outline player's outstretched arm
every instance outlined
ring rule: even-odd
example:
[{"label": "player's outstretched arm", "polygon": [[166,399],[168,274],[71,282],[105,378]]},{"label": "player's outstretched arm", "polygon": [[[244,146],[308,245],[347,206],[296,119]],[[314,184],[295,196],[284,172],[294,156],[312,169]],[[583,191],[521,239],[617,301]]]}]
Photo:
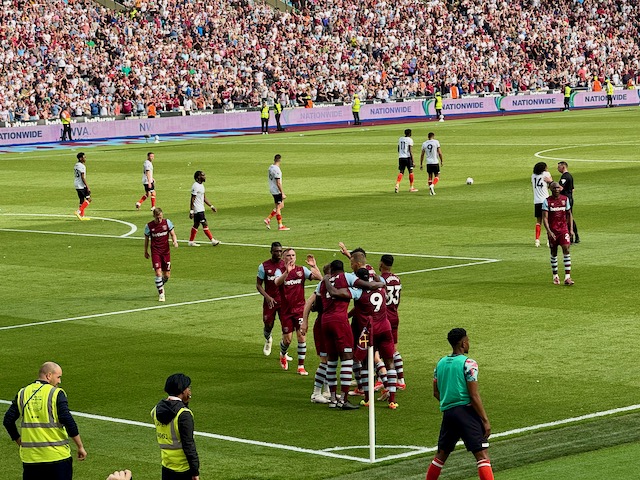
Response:
[{"label": "player's outstretched arm", "polygon": [[340,252],[348,258],[350,259],[351,258],[351,254],[350,253],[343,242],[339,242],[339,244]]},{"label": "player's outstretched arm", "polygon": [[355,287],[360,288],[366,290],[377,290],[377,289],[385,287],[385,283],[380,281],[367,282],[359,278],[355,280],[354,285]]},{"label": "player's outstretched arm", "polygon": [[174,229],[173,228],[170,232],[174,248],[178,248],[179,246],[176,234]]},{"label": "player's outstretched arm", "polygon": [[315,258],[313,255],[309,254],[306,258],[306,262],[309,266],[311,271],[311,279],[318,280],[322,280],[322,275],[317,266],[317,263]]},{"label": "player's outstretched arm", "polygon": [[149,243],[149,236],[145,235],[144,248],[144,255],[147,260],[149,257],[148,249]]}]

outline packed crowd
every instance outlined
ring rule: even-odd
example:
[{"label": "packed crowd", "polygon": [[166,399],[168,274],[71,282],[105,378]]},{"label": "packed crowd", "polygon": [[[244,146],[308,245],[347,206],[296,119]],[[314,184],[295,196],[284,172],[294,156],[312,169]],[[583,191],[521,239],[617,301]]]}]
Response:
[{"label": "packed crowd", "polygon": [[298,106],[307,94],[316,102],[349,101],[356,92],[363,98],[383,100],[428,95],[456,84],[461,93],[498,92],[503,93],[557,88],[566,83],[588,87],[595,75],[622,87],[636,83],[640,74],[638,38],[640,27],[640,0],[518,0],[511,2],[496,0],[429,0],[417,3],[411,0],[311,0],[299,1],[300,11],[282,12],[250,0],[128,0],[126,12],[116,13],[87,0],[4,0],[0,18],[0,68],[3,77],[0,92],[0,120],[34,120],[58,116],[63,105],[75,116],[87,115],[144,114],[152,102],[158,110],[232,109],[259,105],[262,98],[280,98],[284,106]]}]

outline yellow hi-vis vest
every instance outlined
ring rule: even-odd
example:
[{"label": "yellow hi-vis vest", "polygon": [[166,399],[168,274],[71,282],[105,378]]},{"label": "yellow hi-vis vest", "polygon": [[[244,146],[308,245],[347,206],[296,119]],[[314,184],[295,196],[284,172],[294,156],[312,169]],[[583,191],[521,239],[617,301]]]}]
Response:
[{"label": "yellow hi-vis vest", "polygon": [[277,114],[281,114],[282,110],[282,106],[279,101],[274,104],[275,109],[275,113]]},{"label": "yellow hi-vis vest", "polygon": [[359,113],[361,106],[361,102],[359,98],[354,98],[352,106],[352,112]]},{"label": "yellow hi-vis vest", "polygon": [[435,98],[435,109],[440,110],[441,110],[443,105],[442,96],[440,95],[436,95]]},{"label": "yellow hi-vis vest", "polygon": [[606,94],[609,95],[613,95],[614,91],[614,87],[612,83],[608,82],[606,84]]},{"label": "yellow hi-vis vest", "polygon": [[569,98],[571,95],[571,87],[569,86],[565,86],[564,91],[564,96],[565,98]]},{"label": "yellow hi-vis vest", "polygon": [[266,119],[270,118],[269,117],[269,107],[270,106],[266,105],[261,108],[261,118]]},{"label": "yellow hi-vis vest", "polygon": [[188,412],[193,415],[190,409],[184,407],[180,409],[170,424],[166,425],[159,422],[156,415],[156,407],[150,412],[156,428],[157,440],[161,450],[161,458],[162,466],[176,472],[185,472],[189,470],[189,463],[182,447],[178,426],[178,420],[180,415],[184,412]]},{"label": "yellow hi-vis vest", "polygon": [[57,398],[62,390],[49,384],[44,384],[36,382],[21,389],[18,394],[18,408],[22,418],[21,427],[21,441],[20,456],[23,463],[40,463],[61,461],[70,458],[71,454],[67,432],[64,427],[59,421],[57,409]]}]

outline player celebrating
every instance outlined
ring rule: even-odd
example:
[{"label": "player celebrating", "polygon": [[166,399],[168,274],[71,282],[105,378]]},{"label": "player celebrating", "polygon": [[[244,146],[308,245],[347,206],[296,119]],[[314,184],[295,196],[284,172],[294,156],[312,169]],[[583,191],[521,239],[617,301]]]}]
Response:
[{"label": "player celebrating", "polygon": [[205,204],[211,208],[214,213],[218,210],[209,201],[206,197],[204,184],[206,180],[205,172],[197,170],[194,174],[194,184],[192,185],[189,218],[193,220],[193,226],[191,230],[188,246],[200,246],[194,241],[200,224],[203,226],[203,231],[213,246],[219,245],[220,241],[214,238],[209,229],[205,214]]},{"label": "player celebrating", "polygon": [[548,235],[551,256],[550,258],[554,284],[560,284],[560,280],[558,274],[558,260],[557,258],[558,246],[562,247],[565,272],[565,277],[564,284],[568,286],[573,285],[574,281],[571,278],[571,267],[570,244],[574,233],[573,228],[573,219],[570,201],[566,196],[561,194],[562,187],[556,182],[552,182],[550,187],[553,194],[542,203],[543,222]]},{"label": "player celebrating", "polygon": [[271,219],[275,216],[278,222],[278,230],[283,231],[287,231],[291,229],[283,225],[281,212],[284,207],[284,200],[286,196],[283,191],[282,184],[282,173],[280,168],[281,156],[282,155],[276,154],[274,158],[274,163],[268,168],[268,175],[270,192],[274,198],[275,206],[270,215],[263,220],[267,229],[270,229]]},{"label": "player celebrating", "polygon": [[85,164],[86,160],[85,153],[81,152],[77,154],[77,162],[74,167],[74,184],[79,200],[79,207],[75,214],[80,220],[89,220],[89,218],[85,216],[85,210],[91,202],[91,193],[86,180],[86,166]]},{"label": "player celebrating", "polygon": [[[308,330],[309,316],[312,311],[317,312],[317,316],[313,326],[313,334],[316,351],[319,358],[319,364],[316,370],[314,378],[314,386],[312,394],[310,398],[312,403],[316,403],[325,404],[329,403],[330,393],[329,387],[327,381],[327,356],[324,338],[322,331],[322,303],[319,292],[320,285],[319,283],[316,289],[306,301],[303,314],[303,321],[301,329],[305,334]],[[330,265],[328,264],[323,267],[323,274],[330,274]],[[325,394],[321,391],[326,387]]]},{"label": "player celebrating", "polygon": [[[373,290],[362,290],[358,299],[354,301],[353,317],[362,333],[368,332],[372,337],[372,344],[386,365],[387,375],[386,374],[389,408],[396,410],[398,406],[395,399],[397,382],[397,376],[394,364],[394,353],[395,349],[391,326],[387,318],[386,305],[386,292],[384,288]],[[365,399],[360,404],[367,407],[369,400],[368,366],[368,357],[365,351],[361,361],[362,365],[361,376]],[[369,271],[363,267],[356,270],[356,276],[363,281],[370,281]],[[359,341],[363,339],[366,346],[367,342],[359,332]]]},{"label": "player celebrating", "polygon": [[264,356],[270,356],[272,345],[272,337],[271,333],[275,322],[276,312],[282,323],[281,302],[281,294],[280,289],[275,283],[275,279],[281,275],[285,269],[284,261],[282,259],[283,249],[280,242],[273,242],[271,245],[271,258],[265,261],[259,265],[256,283],[256,287],[259,293],[264,297],[263,306],[263,319],[264,327],[263,332],[265,339],[263,350]]},{"label": "player celebrating", "polygon": [[379,266],[380,276],[385,282],[386,286],[386,295],[387,317],[391,326],[395,349],[393,356],[395,369],[397,374],[397,388],[403,390],[406,388],[403,367],[403,360],[398,350],[398,333],[399,321],[398,310],[402,286],[399,277],[391,271],[394,261],[394,256],[386,254],[382,256]]},{"label": "player celebrating", "polygon": [[398,144],[399,166],[399,171],[395,187],[395,193],[398,193],[400,183],[402,180],[406,168],[409,172],[410,186],[410,192],[415,192],[419,191],[414,186],[414,176],[413,171],[414,167],[413,154],[413,140],[411,137],[412,133],[411,129],[406,129],[404,132],[404,136],[399,138]]},{"label": "player celebrating", "polygon": [[298,363],[297,374],[305,376],[309,374],[304,367],[306,355],[306,330],[302,330],[305,301],[304,286],[306,279],[322,280],[322,276],[318,269],[313,255],[307,255],[306,262],[310,268],[296,265],[296,251],[290,247],[283,252],[284,262],[284,273],[275,279],[275,285],[281,288],[282,310],[280,319],[282,327],[282,340],[280,344],[280,360],[281,366],[284,370],[288,370],[288,362],[287,351],[292,340],[293,331],[296,330],[298,345]]},{"label": "player celebrating", "polygon": [[151,197],[151,211],[155,209],[156,202],[155,183],[153,176],[153,161],[155,156],[153,152],[147,152],[147,158],[143,164],[142,183],[145,190],[145,193],[135,205],[137,211],[140,209],[142,203],[149,197]]},{"label": "player celebrating", "polygon": [[548,170],[547,164],[543,162],[539,162],[535,164],[531,178],[534,197],[534,216],[536,217],[535,238],[535,246],[540,247],[540,239],[542,219],[542,204],[549,195],[548,192],[548,186],[553,180]]},{"label": "player celebrating", "polygon": [[158,290],[160,302],[164,302],[165,298],[164,285],[169,281],[171,264],[170,257],[170,249],[168,239],[170,235],[174,247],[178,249],[178,243],[173,224],[170,220],[164,218],[162,209],[158,207],[153,210],[154,220],[148,223],[145,227],[144,255],[146,259],[150,258],[148,246],[151,244],[151,252],[152,266],[155,272],[155,283]]},{"label": "player celebrating", "polygon": [[439,181],[439,176],[440,168],[443,164],[443,158],[439,141],[435,139],[435,133],[431,132],[428,135],[428,140],[423,143],[422,146],[420,161],[420,170],[423,170],[423,164],[426,152],[427,163],[428,183],[430,195],[435,195],[434,187]]},{"label": "player celebrating", "polygon": [[[322,332],[327,352],[327,379],[331,393],[330,408],[341,408],[347,410],[356,409],[360,406],[351,404],[347,399],[353,370],[353,349],[354,341],[352,331],[348,321],[349,299],[358,298],[361,291],[357,288],[349,288],[354,286],[373,290],[384,286],[383,282],[364,282],[353,275],[345,275],[343,262],[335,259],[330,266],[330,274],[325,276],[318,292],[322,300]],[[342,396],[337,397],[337,374],[338,360],[341,361],[340,379]]]}]

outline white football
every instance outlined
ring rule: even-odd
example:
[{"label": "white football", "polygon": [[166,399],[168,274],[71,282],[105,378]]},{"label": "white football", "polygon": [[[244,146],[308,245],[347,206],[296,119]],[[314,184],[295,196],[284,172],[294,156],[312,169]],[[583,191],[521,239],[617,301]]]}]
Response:
[{"label": "white football", "polygon": [[469,177],[466,180],[466,184],[468,185],[472,185],[474,182],[473,178]]}]

